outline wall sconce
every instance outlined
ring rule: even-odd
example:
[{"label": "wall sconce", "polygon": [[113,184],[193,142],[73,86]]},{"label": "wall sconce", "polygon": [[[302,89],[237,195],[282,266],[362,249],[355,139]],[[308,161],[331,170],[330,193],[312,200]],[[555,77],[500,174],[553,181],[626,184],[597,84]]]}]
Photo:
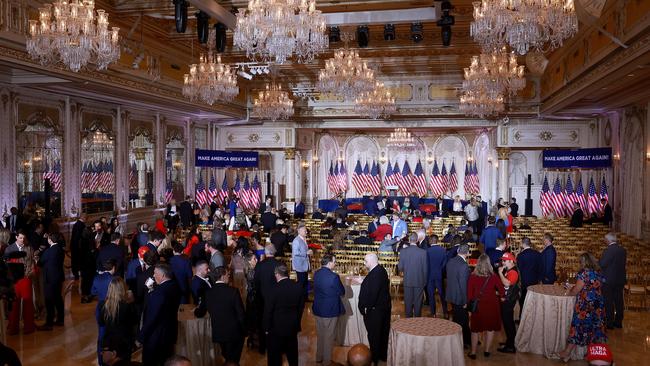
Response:
[{"label": "wall sconce", "polygon": [[304,159],[301,163],[302,168],[304,169],[308,169],[310,166],[309,162],[305,160]]},{"label": "wall sconce", "polygon": [[495,162],[494,165],[495,168],[498,168],[499,166],[498,162]]},{"label": "wall sconce", "polygon": [[432,164],[434,162],[434,158],[432,153],[430,151],[426,159],[426,161],[428,164]]},{"label": "wall sconce", "polygon": [[382,155],[383,156],[380,156],[378,160],[380,163],[381,164],[385,164],[387,161],[386,157]]},{"label": "wall sconce", "polygon": [[620,159],[620,155],[619,153],[615,153],[613,156],[613,158],[615,161],[619,161]]},{"label": "wall sconce", "polygon": [[176,168],[180,168],[181,166],[181,162],[179,161],[174,161],[173,163],[173,167]]},{"label": "wall sconce", "polygon": [[491,156],[488,156],[487,160],[489,164],[492,164],[492,160],[493,160]]},{"label": "wall sconce", "polygon": [[317,155],[313,155],[312,157],[312,161],[315,163],[318,163],[319,161],[319,157]]},{"label": "wall sconce", "polygon": [[646,160],[650,161],[650,152],[647,152],[646,155]]},{"label": "wall sconce", "polygon": [[32,160],[37,162],[42,160],[42,157],[40,156],[35,156],[32,158],[34,159]]},{"label": "wall sconce", "polygon": [[31,161],[27,160],[25,160],[23,164],[26,167],[30,167],[32,165]]},{"label": "wall sconce", "polygon": [[470,164],[474,159],[470,156],[468,156],[467,159],[467,160]]}]

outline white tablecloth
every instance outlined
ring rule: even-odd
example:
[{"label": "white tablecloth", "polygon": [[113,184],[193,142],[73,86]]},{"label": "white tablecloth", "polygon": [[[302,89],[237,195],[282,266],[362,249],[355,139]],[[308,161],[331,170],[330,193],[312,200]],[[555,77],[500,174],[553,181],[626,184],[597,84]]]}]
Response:
[{"label": "white tablecloth", "polygon": [[177,343],[176,346],[176,353],[184,356],[190,359],[193,366],[212,366],[216,364],[216,356],[220,354],[219,346],[212,343],[211,323],[209,313],[203,318],[196,318],[193,313],[194,305],[188,305],[184,304],[180,306],[178,316],[179,322]]},{"label": "white tablecloth", "polygon": [[345,314],[339,317],[337,325],[336,338],[336,343],[345,346],[350,346],[361,343],[368,345],[367,332],[363,321],[363,317],[358,310],[358,298],[360,290],[360,284],[364,278],[360,276],[348,276],[341,279],[346,290],[346,292],[342,300],[346,311]]},{"label": "white tablecloth", "polygon": [[388,348],[388,358],[387,362],[389,366],[424,366],[433,365],[456,366],[465,366],[461,326],[448,320],[436,318],[406,318],[397,320],[391,324]]}]

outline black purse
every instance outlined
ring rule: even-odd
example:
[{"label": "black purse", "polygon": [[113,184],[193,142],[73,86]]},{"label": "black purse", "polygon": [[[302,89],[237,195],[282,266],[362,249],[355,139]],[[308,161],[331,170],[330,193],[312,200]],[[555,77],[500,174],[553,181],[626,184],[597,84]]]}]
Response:
[{"label": "black purse", "polygon": [[481,289],[477,298],[472,300],[468,303],[468,311],[472,313],[474,313],[478,311],[478,307],[480,298],[481,298],[486,286],[489,281],[490,277],[488,277],[485,281]]}]

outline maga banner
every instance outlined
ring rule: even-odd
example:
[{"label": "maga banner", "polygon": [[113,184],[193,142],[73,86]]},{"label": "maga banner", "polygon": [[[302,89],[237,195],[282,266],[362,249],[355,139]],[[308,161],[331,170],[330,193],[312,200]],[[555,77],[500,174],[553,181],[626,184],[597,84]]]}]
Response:
[{"label": "maga banner", "polygon": [[608,168],[612,166],[612,149],[608,147],[604,148],[594,148],[570,150],[543,150],[543,168],[556,168],[563,169],[576,168],[589,169]]},{"label": "maga banner", "polygon": [[259,156],[258,152],[252,151],[233,151],[209,150],[195,149],[195,167],[227,168],[257,168],[259,163]]}]

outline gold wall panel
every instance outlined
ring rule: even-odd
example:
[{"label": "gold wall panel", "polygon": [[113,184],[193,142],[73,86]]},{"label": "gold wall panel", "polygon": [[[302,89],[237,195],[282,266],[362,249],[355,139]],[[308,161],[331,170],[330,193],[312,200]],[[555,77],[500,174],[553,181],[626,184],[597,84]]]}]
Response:
[{"label": "gold wall panel", "polygon": [[429,85],[429,99],[431,100],[442,99],[449,100],[458,98],[458,93],[456,89],[448,85]]},{"label": "gold wall panel", "polygon": [[398,101],[408,101],[412,100],[412,85],[408,84],[406,85],[395,85],[389,86],[387,87],[397,102]]}]

